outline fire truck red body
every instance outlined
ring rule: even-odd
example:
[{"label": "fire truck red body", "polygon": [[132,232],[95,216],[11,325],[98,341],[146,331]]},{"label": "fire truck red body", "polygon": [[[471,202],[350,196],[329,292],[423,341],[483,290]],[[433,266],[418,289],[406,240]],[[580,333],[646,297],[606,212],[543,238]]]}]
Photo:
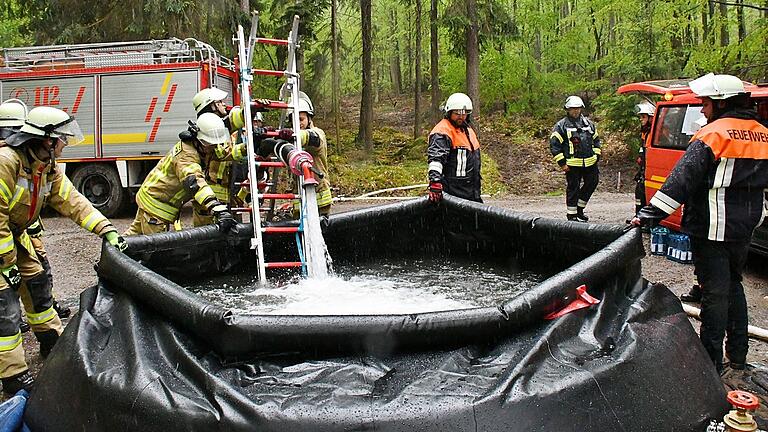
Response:
[{"label": "fire truck red body", "polygon": [[[629,84],[619,87],[617,92],[621,94],[637,93],[660,99],[656,104],[656,113],[653,119],[651,132],[645,145],[646,156],[645,161],[645,184],[646,196],[648,201],[662,185],[676,163],[684,153],[692,136],[702,123],[701,102],[691,91],[688,85],[689,80],[664,80]],[[757,105],[758,111],[762,118],[768,118],[768,86],[745,83],[745,89],[750,92]],[[768,228],[765,224],[753,234],[752,250],[768,255]],[[679,231],[683,207],[661,223],[663,225]]]},{"label": "fire truck red body", "polygon": [[85,141],[77,145],[68,146],[60,160],[76,187],[108,216],[114,215],[130,201],[146,175],[156,163],[178,140],[178,135],[196,115],[190,100],[199,89],[214,86],[230,93],[228,104],[238,104],[236,64],[220,55],[208,45],[194,40],[168,40],[14,48],[3,49],[0,67],[0,98],[19,98],[31,108],[38,106],[52,106],[65,110],[76,118],[84,133]]}]

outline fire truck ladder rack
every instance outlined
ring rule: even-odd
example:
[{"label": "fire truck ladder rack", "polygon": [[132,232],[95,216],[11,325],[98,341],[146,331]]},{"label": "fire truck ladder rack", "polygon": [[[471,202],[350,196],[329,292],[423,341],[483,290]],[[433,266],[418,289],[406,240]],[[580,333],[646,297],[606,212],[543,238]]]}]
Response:
[{"label": "fire truck ladder rack", "polygon": [[209,71],[211,82],[215,79],[215,71],[217,67],[223,67],[234,71],[235,66],[233,61],[221,55],[209,45],[191,38],[183,40],[176,38],[161,40],[58,45],[8,48],[0,48],[0,56],[3,60],[0,67],[13,71],[24,71],[47,70],[52,68],[67,69],[131,66],[193,62],[207,62],[210,66]]},{"label": "fire truck ladder rack", "polygon": [[[254,207],[233,209],[242,212],[250,212],[253,230],[250,247],[256,250],[258,262],[259,281],[262,285],[266,283],[266,268],[301,268],[303,274],[306,275],[307,265],[305,254],[306,246],[304,235],[304,209],[305,197],[303,176],[298,176],[298,190],[296,194],[259,193],[258,168],[274,168],[285,167],[284,162],[272,161],[256,161],[254,148],[250,141],[253,139],[253,127],[251,121],[246,121],[244,143],[246,141],[249,179],[248,184]],[[251,109],[292,109],[293,131],[299,132],[299,76],[297,72],[295,59],[298,46],[298,38],[299,16],[294,16],[292,29],[287,40],[257,38],[258,14],[254,13],[250,36],[246,42],[242,26],[238,26],[236,40],[238,44],[238,57],[245,60],[240,63],[240,93],[245,119],[252,119]],[[300,200],[300,224],[295,227],[262,227],[261,218],[262,208],[258,206],[261,199],[274,201],[279,199]],[[250,90],[253,75],[284,77],[286,81],[282,88],[291,90],[291,104],[275,101],[264,102],[261,100],[251,103]],[[291,262],[266,262],[264,255],[263,234],[295,234],[299,261]],[[286,45],[288,50],[286,71],[251,69],[252,53],[256,43]],[[297,150],[301,151],[301,144],[297,133],[294,133],[294,145]],[[285,100],[283,92],[281,89],[281,99]],[[266,186],[263,182],[260,186]]]}]

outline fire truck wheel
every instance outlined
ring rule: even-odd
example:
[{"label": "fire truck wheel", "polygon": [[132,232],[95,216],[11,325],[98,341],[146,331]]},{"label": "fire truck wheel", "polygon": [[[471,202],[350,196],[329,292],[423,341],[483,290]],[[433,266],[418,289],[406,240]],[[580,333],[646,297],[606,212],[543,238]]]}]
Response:
[{"label": "fire truck wheel", "polygon": [[119,176],[115,167],[107,164],[86,164],[76,169],[71,179],[76,189],[92,202],[94,206],[102,212],[105,216],[110,217],[117,216],[127,200],[128,192],[122,188]]}]

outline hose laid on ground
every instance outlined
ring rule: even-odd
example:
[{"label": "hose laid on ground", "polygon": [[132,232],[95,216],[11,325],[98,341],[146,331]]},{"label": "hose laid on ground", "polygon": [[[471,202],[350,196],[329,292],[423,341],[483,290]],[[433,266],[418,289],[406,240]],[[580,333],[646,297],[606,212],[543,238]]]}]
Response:
[{"label": "hose laid on ground", "polygon": [[[768,330],[756,326],[748,325],[748,335],[753,338],[768,342]],[[685,303],[682,303],[683,308],[687,315],[695,318],[700,320],[700,309],[689,305]]]}]

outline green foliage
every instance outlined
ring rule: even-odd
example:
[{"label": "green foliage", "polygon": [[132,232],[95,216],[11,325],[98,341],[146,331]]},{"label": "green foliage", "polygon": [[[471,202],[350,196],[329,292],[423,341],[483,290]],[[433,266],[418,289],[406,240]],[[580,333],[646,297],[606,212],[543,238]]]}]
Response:
[{"label": "green foliage", "polygon": [[[334,154],[328,158],[331,171],[331,180],[333,187],[338,189],[337,196],[354,196],[381,189],[426,183],[426,136],[413,139],[408,135],[390,127],[382,127],[374,130],[373,138],[374,144],[374,154],[367,154],[359,150],[346,152],[342,155]],[[498,164],[487,153],[483,153],[481,174],[483,178],[482,193],[487,194],[497,194],[506,191],[506,187],[502,181]],[[411,196],[424,194],[426,190],[421,188],[397,194]]]}]

